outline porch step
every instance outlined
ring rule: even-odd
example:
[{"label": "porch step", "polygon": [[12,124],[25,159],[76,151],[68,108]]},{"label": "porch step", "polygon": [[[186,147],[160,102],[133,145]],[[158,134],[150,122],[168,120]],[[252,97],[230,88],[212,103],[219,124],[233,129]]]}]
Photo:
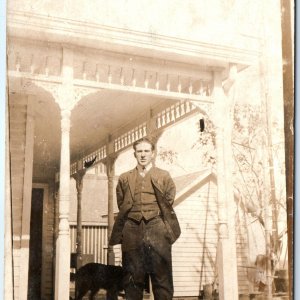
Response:
[{"label": "porch step", "polygon": [[[96,296],[93,298],[96,300],[106,300],[106,292],[104,290],[100,290]],[[73,288],[71,288],[70,292],[70,296],[73,300],[75,297],[75,292]],[[125,295],[124,293],[120,293],[119,297],[118,295],[118,300],[123,300],[125,299]],[[145,294],[143,298],[143,300],[150,300],[150,294]],[[87,293],[83,298],[83,300],[89,300],[89,294]]]},{"label": "porch step", "polygon": [[[258,293],[243,294],[239,296],[239,300],[265,300],[267,299],[266,295],[265,295],[261,293],[257,292]],[[289,298],[288,294],[286,293],[276,293],[272,295],[272,300],[288,300]]]}]

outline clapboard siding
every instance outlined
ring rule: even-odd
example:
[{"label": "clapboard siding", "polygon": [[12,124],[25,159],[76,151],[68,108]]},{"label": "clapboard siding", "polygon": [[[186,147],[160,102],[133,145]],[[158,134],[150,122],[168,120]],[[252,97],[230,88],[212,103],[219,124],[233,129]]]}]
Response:
[{"label": "clapboard siding", "polygon": [[43,212],[43,236],[42,269],[42,284],[41,289],[42,295],[42,299],[49,300],[53,299],[53,277],[54,273],[53,266],[54,241],[53,237],[54,231],[54,200],[53,196],[54,190],[53,185],[40,185],[38,184],[33,187],[40,187],[38,186],[44,187],[44,193],[47,195],[44,195]]},{"label": "clapboard siding", "polygon": [[[178,204],[175,208],[181,227],[182,233],[180,237],[173,247],[173,271],[175,292],[174,297],[198,297],[202,289],[204,284],[215,282],[216,278],[216,268],[218,233],[218,217],[217,194],[217,187],[214,181],[208,179],[203,185]],[[247,249],[247,234],[245,226],[241,220],[243,220],[236,206],[237,211],[236,230],[236,241],[238,272],[239,293],[244,293],[249,291],[249,284],[247,278],[247,271],[243,266],[247,265],[248,256]]]},{"label": "clapboard siding", "polygon": [[180,237],[173,247],[173,266],[175,297],[184,296],[199,296],[200,292],[204,284],[214,281],[215,275],[215,265],[217,238],[217,226],[216,228],[217,216],[216,189],[215,183],[207,182],[195,192],[190,195],[174,208],[180,223],[182,232]]},{"label": "clapboard siding", "polygon": [[236,240],[237,262],[238,279],[239,293],[242,294],[247,294],[250,292],[250,288],[247,273],[247,268],[244,268],[249,265],[248,251],[247,248],[248,247],[247,230],[244,213],[239,207],[237,207],[236,214],[235,222],[236,226]]},{"label": "clapboard siding", "polygon": [[121,245],[117,245],[113,247],[115,256],[115,265],[122,265],[122,256]]},{"label": "clapboard siding", "polygon": [[[82,254],[89,254],[93,255],[93,261],[98,263],[102,263],[107,264],[107,225],[86,225],[86,224],[82,226]],[[71,252],[76,253],[76,236],[77,232],[76,225],[70,225],[71,248]]]}]

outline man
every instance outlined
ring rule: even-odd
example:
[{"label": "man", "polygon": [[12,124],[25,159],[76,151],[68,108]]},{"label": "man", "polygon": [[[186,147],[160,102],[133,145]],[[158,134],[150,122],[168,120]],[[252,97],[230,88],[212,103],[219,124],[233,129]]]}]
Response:
[{"label": "man", "polygon": [[122,253],[123,267],[125,274],[123,283],[127,300],[142,300],[145,278],[148,273],[150,276],[155,300],[171,300],[173,296],[173,284],[171,250],[171,246],[180,235],[180,228],[174,211],[172,207],[175,195],[175,186],[168,172],[152,166],[155,148],[154,144],[149,138],[144,138],[137,141],[133,144],[134,151],[134,155],[137,161],[137,166],[132,170],[121,175],[116,189],[119,213],[115,222],[110,241],[110,245],[122,244]]}]

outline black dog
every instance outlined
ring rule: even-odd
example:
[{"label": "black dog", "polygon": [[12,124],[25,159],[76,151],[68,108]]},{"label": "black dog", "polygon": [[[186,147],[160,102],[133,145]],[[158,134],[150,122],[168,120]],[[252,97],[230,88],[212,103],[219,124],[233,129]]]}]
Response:
[{"label": "black dog", "polygon": [[88,263],[82,267],[71,277],[71,281],[75,281],[76,292],[75,296],[75,300],[82,300],[82,297],[89,291],[91,292],[89,298],[91,300],[93,300],[95,296],[100,289],[104,289],[107,291],[106,298],[108,300],[117,300],[119,292],[123,290],[123,286],[122,282],[123,278],[123,271],[122,267],[118,266],[100,264],[96,263]]}]

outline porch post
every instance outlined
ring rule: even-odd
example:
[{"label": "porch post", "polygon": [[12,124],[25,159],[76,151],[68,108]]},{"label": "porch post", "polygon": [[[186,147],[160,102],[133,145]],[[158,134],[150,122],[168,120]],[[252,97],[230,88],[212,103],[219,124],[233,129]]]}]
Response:
[{"label": "porch post", "polygon": [[106,163],[107,170],[108,186],[108,246],[107,261],[109,265],[114,265],[115,263],[115,257],[113,249],[113,246],[109,245],[109,242],[111,235],[114,222],[114,213],[113,209],[114,193],[114,183],[115,169],[115,165],[116,157],[112,156],[111,156],[107,158]]},{"label": "porch post", "polygon": [[11,180],[10,157],[9,129],[9,120],[8,101],[6,101],[5,118],[6,124],[5,141],[6,139],[5,160],[5,170],[6,174],[5,179],[5,204],[4,237],[4,254],[5,258],[4,265],[4,299],[10,300],[14,300],[13,277],[13,261],[12,238],[12,230],[11,226],[12,218],[12,211],[11,188]]},{"label": "porch post", "polygon": [[34,130],[34,123],[33,96],[28,96],[27,107],[26,131],[25,154],[24,174],[23,197],[22,220],[21,246],[20,261],[20,276],[22,279],[21,281],[20,279],[19,294],[20,299],[27,299],[28,287],[29,258],[30,234],[30,225],[31,207],[32,185],[33,161]]},{"label": "porch post", "polygon": [[59,207],[59,225],[58,236],[56,246],[55,291],[55,300],[69,300],[70,265],[70,250],[69,219],[69,208],[70,186],[70,117],[71,111],[67,109],[61,111],[61,148],[60,171]]},{"label": "porch post", "polygon": [[83,180],[84,176],[86,172],[86,169],[79,169],[78,167],[78,171],[73,175],[71,176],[75,179],[76,183],[77,195],[77,225],[76,246],[76,269],[78,270],[82,265],[82,243],[81,239],[82,235],[82,219],[81,202],[82,198]]},{"label": "porch post", "polygon": [[214,122],[216,129],[216,141],[217,163],[217,180],[218,190],[217,194],[218,210],[218,223],[219,237],[217,254],[218,260],[219,295],[221,300],[238,300],[238,288],[236,255],[236,251],[231,250],[236,246],[232,245],[233,241],[230,237],[232,235],[231,231],[234,230],[229,224],[228,219],[228,209],[231,209],[231,204],[229,203],[232,198],[228,196],[229,189],[228,182],[226,182],[226,177],[228,180],[228,174],[226,171],[226,161],[232,159],[226,156],[229,150],[224,148],[229,146],[225,141],[228,137],[226,136],[228,123],[230,119],[228,107],[228,100],[224,92],[222,84],[222,73],[219,71],[214,71],[214,84],[213,97],[215,102],[214,117]]},{"label": "porch post", "polygon": [[233,178],[234,163],[232,147],[233,114],[234,110],[235,87],[235,83],[237,76],[237,64],[230,64],[229,69],[229,73],[228,78],[225,84],[223,84],[224,96],[224,101],[226,101],[226,111],[224,115],[226,115],[225,127],[224,132],[225,139],[224,140],[224,154],[225,158],[224,162],[226,183],[227,204],[228,224],[228,230],[231,249],[231,260],[232,266],[237,266],[231,269],[231,274],[232,278],[236,278],[236,286],[232,286],[233,291],[238,297],[238,280],[237,259],[236,236],[236,223],[235,219],[236,213],[234,197]]}]

